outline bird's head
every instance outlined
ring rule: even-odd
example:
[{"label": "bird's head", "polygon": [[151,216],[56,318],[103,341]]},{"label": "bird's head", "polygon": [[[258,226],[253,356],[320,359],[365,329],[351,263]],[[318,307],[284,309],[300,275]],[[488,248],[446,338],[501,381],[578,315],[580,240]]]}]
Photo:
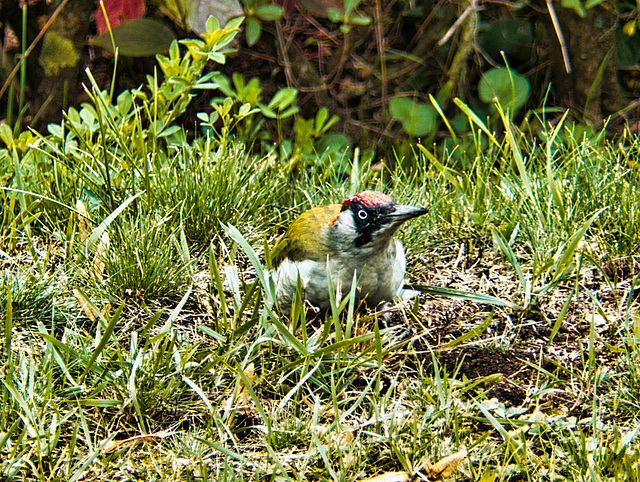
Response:
[{"label": "bird's head", "polygon": [[425,214],[427,210],[423,207],[396,204],[390,195],[375,191],[364,191],[352,195],[345,199],[338,214],[331,222],[331,230],[341,243],[348,243],[357,248],[378,248],[389,243],[394,233],[402,223],[412,218]]}]

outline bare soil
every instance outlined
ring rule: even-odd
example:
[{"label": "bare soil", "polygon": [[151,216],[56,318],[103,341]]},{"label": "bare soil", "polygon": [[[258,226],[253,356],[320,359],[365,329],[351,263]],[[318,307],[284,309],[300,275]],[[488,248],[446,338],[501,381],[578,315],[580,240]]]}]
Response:
[{"label": "bare soil", "polygon": [[[579,410],[579,392],[571,389],[570,380],[588,378],[594,368],[605,364],[620,363],[631,313],[638,310],[637,298],[628,304],[628,296],[635,296],[629,281],[613,285],[598,268],[586,268],[574,279],[553,288],[546,294],[534,300],[527,309],[521,308],[513,309],[442,297],[421,294],[419,311],[412,328],[415,334],[422,334],[414,346],[425,366],[432,365],[431,351],[448,374],[473,379],[499,374],[499,378],[481,387],[489,397],[494,397],[507,406],[520,406],[531,400],[545,380],[554,385],[553,393],[543,398],[546,404],[560,399],[573,410]],[[460,260],[434,265],[420,260],[412,270],[423,274],[418,282],[465,291],[489,294],[522,305],[523,293],[515,273],[495,255],[488,255],[467,268]],[[446,345],[481,325],[489,317],[493,318],[485,331],[454,346]],[[554,327],[569,297],[573,298],[560,325],[553,334]],[[396,312],[390,324],[406,323],[406,317]],[[595,341],[590,351],[590,340]],[[577,287],[577,297],[572,290]]]}]

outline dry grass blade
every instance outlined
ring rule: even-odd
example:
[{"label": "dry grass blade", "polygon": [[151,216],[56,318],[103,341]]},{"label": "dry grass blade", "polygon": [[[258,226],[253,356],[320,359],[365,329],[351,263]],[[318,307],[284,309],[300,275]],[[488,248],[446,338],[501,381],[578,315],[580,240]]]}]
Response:
[{"label": "dry grass blade", "polygon": [[100,315],[99,311],[95,307],[92,303],[90,303],[83,293],[81,293],[76,287],[72,291],[74,296],[76,299],[80,308],[87,318],[94,322],[97,320]]},{"label": "dry grass blade", "polygon": [[79,231],[80,237],[81,242],[84,242],[91,233],[87,225],[87,219],[90,219],[88,212],[85,205],[81,200],[77,200],[76,205],[76,212]]}]

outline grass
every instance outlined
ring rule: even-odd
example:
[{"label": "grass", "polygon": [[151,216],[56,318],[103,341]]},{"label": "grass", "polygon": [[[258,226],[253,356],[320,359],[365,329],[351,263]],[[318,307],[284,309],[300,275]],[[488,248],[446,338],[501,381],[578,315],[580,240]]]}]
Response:
[{"label": "grass", "polygon": [[[0,476],[8,480],[194,480],[247,481],[360,480],[387,472],[405,472],[416,480],[517,481],[521,480],[640,481],[640,453],[637,440],[640,379],[640,319],[637,312],[639,234],[637,140],[615,143],[600,139],[577,138],[562,121],[531,144],[503,117],[504,139],[496,138],[486,126],[454,148],[436,153],[424,147],[398,171],[376,170],[363,161],[324,153],[307,165],[287,170],[275,154],[250,155],[235,140],[198,137],[188,142],[184,131],[170,127],[159,137],[142,120],[137,104],[124,94],[111,106],[106,94],[93,92],[96,104],[40,137],[0,152],[14,167],[2,189],[0,237],[0,321]],[[347,193],[370,188],[391,192],[398,201],[428,206],[428,214],[408,223],[400,233],[408,252],[410,281],[428,288],[415,303],[397,305],[388,320],[354,310],[352,297],[344,300],[324,319],[316,319],[298,302],[288,317],[275,312],[265,254],[295,215],[315,204],[340,201]],[[479,303],[483,294],[502,299],[502,304]],[[140,101],[147,110],[157,100],[151,96]],[[165,108],[171,120],[178,109]]]},{"label": "grass", "polygon": [[[271,245],[294,212],[285,209],[275,220],[264,211],[297,202],[297,211],[319,196],[316,185],[298,185],[296,193],[286,192],[287,180],[261,158],[250,161],[264,168],[225,176],[249,161],[240,148],[182,164],[183,171],[157,175],[150,207],[144,194],[126,206],[105,228],[110,235],[103,271],[96,275],[92,249],[82,237],[76,214],[70,215],[65,238],[36,225],[40,234],[31,250],[24,243],[3,254],[4,272],[1,297],[4,325],[0,471],[7,478],[85,480],[127,478],[170,480],[355,480],[391,470],[426,476],[436,461],[466,448],[468,455],[454,473],[457,480],[638,480],[637,432],[639,325],[631,288],[637,289],[633,197],[638,172],[619,163],[620,148],[609,145],[586,148],[578,143],[559,150],[549,178],[542,149],[527,151],[529,192],[516,168],[498,167],[491,157],[479,158],[472,170],[460,171],[445,157],[436,165],[417,158],[415,170],[393,173],[382,186],[380,179],[361,176],[358,186],[389,189],[400,200],[430,206],[430,213],[403,229],[413,280],[495,295],[520,305],[520,309],[482,307],[483,320],[471,301],[429,297],[414,308],[398,308],[388,323],[349,310],[348,301],[324,322],[313,321],[300,310],[292,321],[270,310],[268,273],[261,271],[262,236]],[[472,368],[488,353],[497,360],[522,353],[531,325],[540,333],[533,357],[512,359],[520,374],[497,362],[483,371]],[[335,180],[327,192],[346,193],[352,180]],[[519,383],[524,391],[515,397],[504,386]],[[220,228],[235,219],[242,230]],[[445,328],[439,317],[457,312]],[[237,198],[225,218],[223,205]],[[196,226],[197,240],[183,234]],[[616,200],[616,209],[597,200]],[[553,199],[551,178],[560,192]],[[89,224],[86,236],[98,229]]]}]

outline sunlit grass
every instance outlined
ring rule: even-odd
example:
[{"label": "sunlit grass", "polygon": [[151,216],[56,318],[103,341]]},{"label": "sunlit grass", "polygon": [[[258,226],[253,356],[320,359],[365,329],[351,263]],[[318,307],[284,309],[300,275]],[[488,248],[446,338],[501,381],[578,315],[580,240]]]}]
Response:
[{"label": "sunlit grass", "polygon": [[[499,136],[473,119],[474,132],[451,151],[422,147],[396,171],[368,161],[320,153],[308,165],[287,166],[275,155],[253,156],[232,139],[188,138],[183,129],[163,124],[160,133],[143,123],[130,95],[124,94],[112,106],[96,88],[91,95],[97,105],[69,114],[67,123],[35,141],[21,159],[17,149],[3,155],[16,166],[11,185],[3,185],[0,233],[0,400],[0,477],[28,480],[360,480],[385,472],[404,472],[418,480],[438,480],[437,461],[453,455],[461,458],[454,476],[460,480],[640,480],[640,454],[637,441],[640,340],[638,305],[639,234],[637,140],[617,143],[576,137],[562,120],[532,144],[502,115]],[[399,235],[408,250],[408,281],[425,286],[422,298],[395,307],[390,317],[356,311],[353,296],[334,303],[328,317],[318,317],[300,300],[284,315],[275,311],[272,283],[264,256],[294,216],[314,205],[341,202],[346,195],[365,189],[385,190],[399,202],[427,206],[429,213],[404,225]]]},{"label": "sunlit grass", "polygon": [[[350,310],[347,299],[327,320],[313,320],[301,309],[291,321],[265,305],[270,282],[259,255],[248,253],[249,246],[262,253],[261,231],[272,243],[279,229],[259,208],[262,201],[272,209],[291,195],[272,190],[269,185],[283,186],[277,171],[263,171],[251,194],[221,175],[209,174],[200,163],[188,162],[184,172],[162,178],[161,192],[169,192],[173,178],[186,200],[166,196],[149,210],[142,202],[129,204],[105,227],[110,236],[101,273],[95,273],[95,253],[78,244],[79,234],[69,237],[67,277],[41,287],[34,268],[44,260],[4,253],[12,268],[5,272],[1,298],[4,308],[2,447],[2,474],[33,480],[47,473],[68,479],[101,479],[133,472],[136,477],[168,479],[266,480],[277,473],[285,480],[355,480],[387,471],[423,474],[436,461],[466,448],[468,455],[455,476],[464,480],[581,480],[585,477],[615,477],[619,480],[638,480],[638,458],[635,439],[638,375],[634,367],[638,354],[635,302],[618,293],[620,314],[606,336],[595,323],[582,342],[584,350],[574,367],[536,365],[523,402],[517,406],[490,393],[499,375],[468,377],[463,356],[455,366],[439,362],[441,347],[424,345],[420,329],[428,329],[428,312],[406,313],[390,325]],[[611,148],[576,156],[578,146],[567,152],[553,173],[567,217],[554,208],[547,173],[532,160],[529,175],[531,191],[527,193],[514,169],[497,170],[484,158],[470,174],[419,160],[416,173],[396,173],[383,187],[401,201],[430,206],[429,214],[402,229],[414,278],[422,276],[419,263],[454,253],[466,242],[472,250],[491,250],[521,284],[510,301],[545,309],[547,299],[560,286],[568,287],[575,303],[592,289],[582,273],[587,267],[605,271],[609,260],[629,259],[629,243],[612,243],[614,230],[629,229],[634,171],[604,166]],[[507,350],[518,342],[518,329],[495,344],[490,317],[485,327],[445,347],[470,346]],[[240,149],[226,158],[213,157],[212,174],[247,163]],[[328,192],[348,192],[351,180],[336,180]],[[614,200],[620,209],[601,209],[595,195]],[[206,241],[182,236],[192,222],[200,238],[213,231]],[[575,323],[575,314],[551,315],[551,322]],[[231,238],[215,220],[239,226]],[[380,187],[377,181],[364,177],[358,187]],[[239,198],[227,214],[223,209],[231,195]],[[203,188],[205,192],[189,200],[187,190]],[[586,226],[578,243],[571,241],[581,226]],[[197,184],[184,184],[192,171]],[[202,253],[193,258],[190,246]]]}]

